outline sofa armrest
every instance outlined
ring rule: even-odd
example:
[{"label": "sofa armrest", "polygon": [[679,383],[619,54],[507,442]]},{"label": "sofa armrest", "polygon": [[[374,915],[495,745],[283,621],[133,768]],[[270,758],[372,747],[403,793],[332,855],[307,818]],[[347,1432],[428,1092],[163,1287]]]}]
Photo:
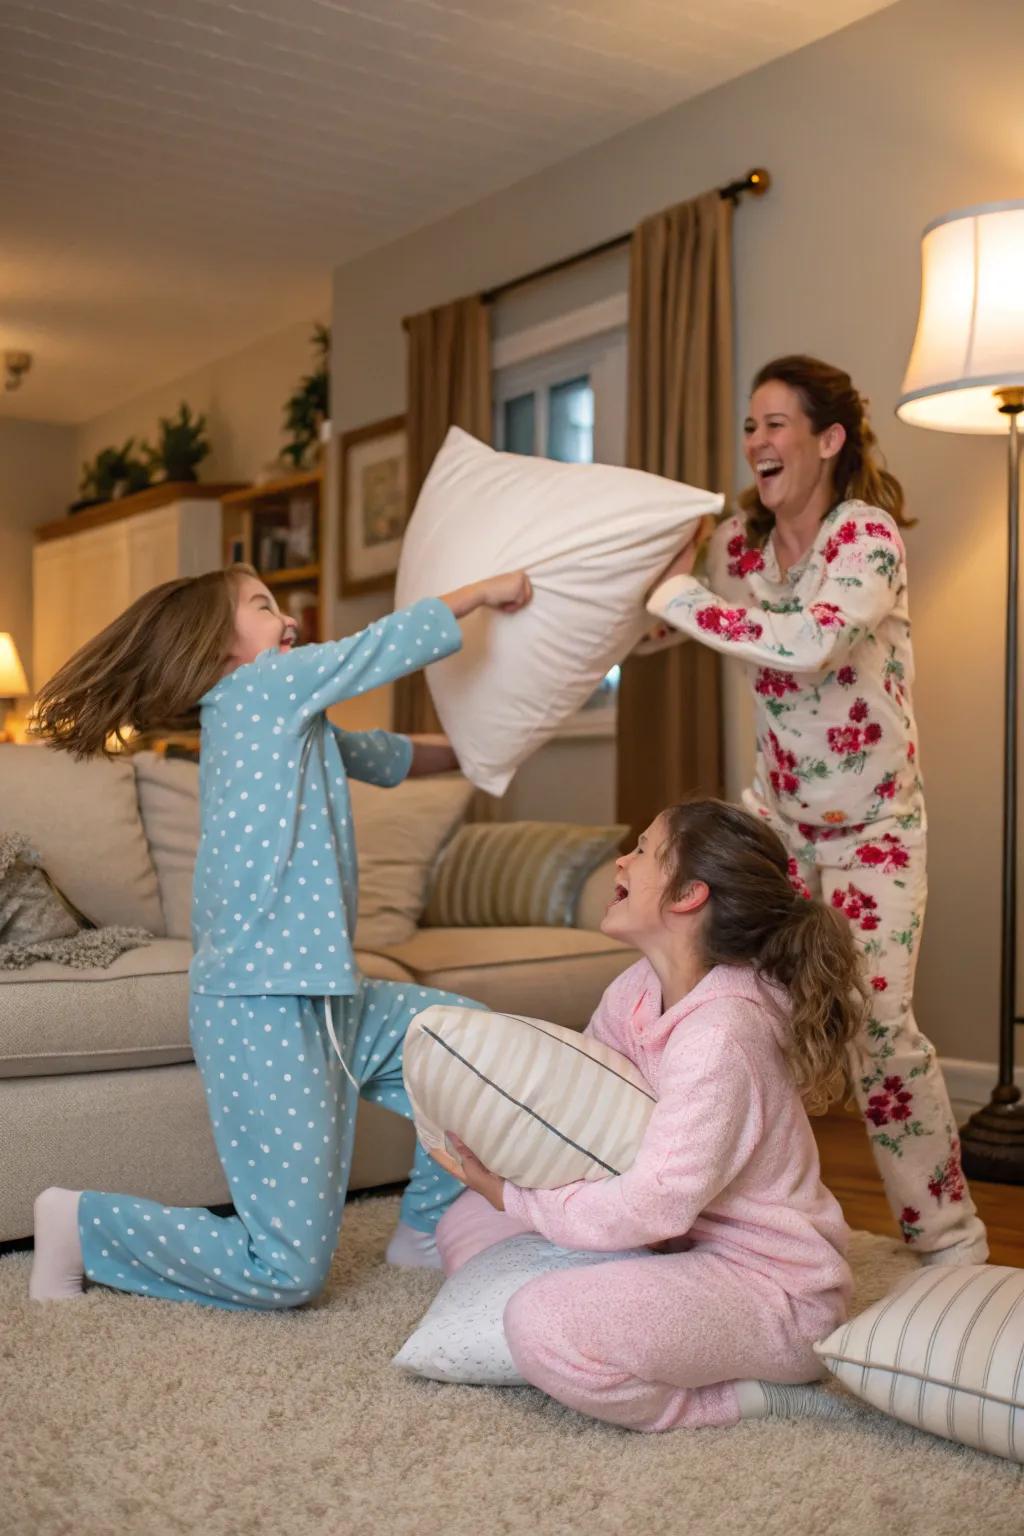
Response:
[{"label": "sofa armrest", "polygon": [[583,887],[576,914],[575,926],[580,929],[599,930],[602,919],[611,899],[615,883],[615,857],[602,864],[589,876]]}]

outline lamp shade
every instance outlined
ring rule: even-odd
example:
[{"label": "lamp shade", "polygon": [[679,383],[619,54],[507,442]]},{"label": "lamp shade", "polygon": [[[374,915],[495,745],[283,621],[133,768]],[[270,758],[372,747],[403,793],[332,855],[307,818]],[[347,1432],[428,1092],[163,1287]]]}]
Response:
[{"label": "lamp shade", "polygon": [[1024,200],[985,205],[942,216],[927,226],[922,237],[922,285],[917,330],[897,409],[900,419],[923,427],[967,433],[1006,433],[1008,423],[992,393],[997,389],[1024,385]]},{"label": "lamp shade", "polygon": [[10,699],[25,696],[29,691],[27,680],[12,636],[5,632],[0,632],[0,699]]}]

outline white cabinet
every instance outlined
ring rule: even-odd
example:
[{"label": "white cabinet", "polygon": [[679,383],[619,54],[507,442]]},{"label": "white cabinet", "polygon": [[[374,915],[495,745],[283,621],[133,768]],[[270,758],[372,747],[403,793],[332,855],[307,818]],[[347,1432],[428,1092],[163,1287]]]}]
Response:
[{"label": "white cabinet", "polygon": [[200,574],[222,566],[221,509],[218,500],[182,500],[148,511],[143,511],[94,527],[75,530],[74,518],[68,520],[68,534],[44,539],[33,551],[33,679],[36,690],[82,645],[151,587],[176,577]]}]

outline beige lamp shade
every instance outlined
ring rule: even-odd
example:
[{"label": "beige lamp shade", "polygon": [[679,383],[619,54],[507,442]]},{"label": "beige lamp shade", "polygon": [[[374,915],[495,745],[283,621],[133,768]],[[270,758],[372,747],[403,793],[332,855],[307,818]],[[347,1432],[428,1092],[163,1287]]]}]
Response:
[{"label": "beige lamp shade", "polygon": [[926,227],[922,239],[922,287],[917,330],[897,409],[900,418],[917,426],[967,433],[1007,433],[1008,419],[999,413],[995,389],[1024,386],[1024,200],[985,205],[942,216]]},{"label": "beige lamp shade", "polygon": [[11,699],[26,696],[29,692],[27,680],[12,636],[5,632],[0,632],[0,699]]}]

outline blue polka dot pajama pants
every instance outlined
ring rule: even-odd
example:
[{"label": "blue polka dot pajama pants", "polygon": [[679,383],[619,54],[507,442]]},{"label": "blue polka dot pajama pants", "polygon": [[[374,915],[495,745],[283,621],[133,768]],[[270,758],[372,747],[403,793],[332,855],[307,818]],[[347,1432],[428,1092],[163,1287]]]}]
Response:
[{"label": "blue polka dot pajama pants", "polygon": [[[365,980],[356,996],[330,999],[282,996],[234,997],[192,995],[190,1022],[193,1050],[203,1080],[217,1147],[237,1215],[225,1219],[200,1208],[171,1208],[137,1197],[85,1191],[79,1203],[79,1225],[87,1279],[124,1291],[235,1308],[281,1308],[299,1305],[314,1297],[326,1281],[342,1222],[354,1139],[357,1096],[335,1053],[325,1025],[324,1006],[329,1004],[338,1044],[362,1096],[411,1119],[411,1110],[402,1079],[402,1048],[411,1017],[434,1003],[470,1004],[467,999],[409,984]],[[401,1205],[402,1220],[422,1231],[431,1231],[463,1186],[441,1170],[417,1143],[415,1162]]]}]

